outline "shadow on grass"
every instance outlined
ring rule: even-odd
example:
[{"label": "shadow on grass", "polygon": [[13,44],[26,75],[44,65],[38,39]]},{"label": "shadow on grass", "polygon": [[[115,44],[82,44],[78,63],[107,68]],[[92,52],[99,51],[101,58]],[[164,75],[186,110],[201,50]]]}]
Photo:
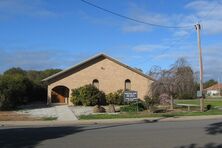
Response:
[{"label": "shadow on grass", "polygon": [[222,148],[222,144],[209,143],[202,146],[197,145],[199,144],[193,144],[187,145],[176,147],[174,148]]},{"label": "shadow on grass", "polygon": [[214,135],[218,134],[222,134],[222,122],[216,122],[218,123],[213,123],[211,124],[207,127],[205,129],[207,133],[207,134]]}]

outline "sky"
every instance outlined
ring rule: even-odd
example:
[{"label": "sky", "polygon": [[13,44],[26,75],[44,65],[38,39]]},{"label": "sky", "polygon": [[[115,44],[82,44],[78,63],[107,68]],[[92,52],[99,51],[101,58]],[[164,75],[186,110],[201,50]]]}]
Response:
[{"label": "sky", "polygon": [[136,0],[86,0],[90,2],[120,14],[149,23],[171,26],[192,26],[188,28],[167,28],[155,27],[139,23],[116,16],[100,10],[85,3],[80,0],[0,0],[0,74],[12,67],[20,67],[26,70],[42,70],[50,68],[59,68],[64,69],[74,65],[82,61],[100,53],[104,53],[132,67],[141,68],[145,74],[155,65],[165,68],[169,68],[179,57],[185,57],[196,73],[199,69],[197,39],[197,34],[194,25],[199,22],[202,26],[201,31],[201,43],[203,52],[204,74],[204,79],[207,80],[213,78],[217,80],[219,77],[222,81],[222,0]]}]

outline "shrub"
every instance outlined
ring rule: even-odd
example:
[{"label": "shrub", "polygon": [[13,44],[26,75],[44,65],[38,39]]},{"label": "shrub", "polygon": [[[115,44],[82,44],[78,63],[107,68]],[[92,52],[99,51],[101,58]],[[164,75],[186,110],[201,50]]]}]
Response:
[{"label": "shrub", "polygon": [[157,99],[153,99],[150,97],[146,95],[144,98],[145,102],[145,105],[147,109],[149,109],[154,106],[154,105],[158,103],[158,100]]},{"label": "shrub", "polygon": [[206,107],[207,110],[211,110],[212,109],[212,105],[208,104]]},{"label": "shrub", "polygon": [[169,95],[164,93],[165,94],[161,94],[159,97],[159,103],[162,105],[170,105],[170,102],[171,100]]},{"label": "shrub", "polygon": [[95,105],[104,105],[106,104],[105,93],[102,91],[101,91],[97,88],[91,84],[87,84],[89,85],[86,85],[82,87],[77,88],[72,90],[71,98],[71,102],[75,105],[94,106]]},{"label": "shrub", "polygon": [[123,90],[117,90],[116,92],[110,93],[106,95],[106,99],[108,104],[123,105],[124,103],[124,101]]},{"label": "shrub", "polygon": [[30,93],[32,90],[32,85],[31,81],[27,78],[21,75],[14,75],[16,76],[8,75],[2,75],[0,79],[0,109],[3,110],[8,110],[16,108],[17,106],[28,102],[29,100]]},{"label": "shrub", "polygon": [[139,101],[137,105],[137,102],[130,103],[129,105],[126,105],[120,108],[120,111],[123,112],[137,112],[137,110],[140,111],[144,111],[145,109],[144,103],[140,101]]}]

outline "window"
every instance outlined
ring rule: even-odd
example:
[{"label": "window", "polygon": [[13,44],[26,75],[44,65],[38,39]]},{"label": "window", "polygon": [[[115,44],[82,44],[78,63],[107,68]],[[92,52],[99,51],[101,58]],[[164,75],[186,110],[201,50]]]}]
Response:
[{"label": "window", "polygon": [[99,89],[99,81],[96,79],[94,79],[92,83],[95,87]]},{"label": "window", "polygon": [[126,81],[125,79],[125,90],[131,90],[131,82],[128,78]]}]

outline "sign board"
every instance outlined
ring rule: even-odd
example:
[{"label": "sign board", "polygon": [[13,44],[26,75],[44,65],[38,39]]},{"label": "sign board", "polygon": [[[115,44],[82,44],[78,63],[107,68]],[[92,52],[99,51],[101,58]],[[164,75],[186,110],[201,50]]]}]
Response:
[{"label": "sign board", "polygon": [[198,98],[202,97],[202,92],[201,91],[197,91],[197,97],[200,97]]},{"label": "sign board", "polygon": [[124,102],[130,102],[135,101],[139,98],[138,97],[137,91],[125,91],[124,94]]}]

